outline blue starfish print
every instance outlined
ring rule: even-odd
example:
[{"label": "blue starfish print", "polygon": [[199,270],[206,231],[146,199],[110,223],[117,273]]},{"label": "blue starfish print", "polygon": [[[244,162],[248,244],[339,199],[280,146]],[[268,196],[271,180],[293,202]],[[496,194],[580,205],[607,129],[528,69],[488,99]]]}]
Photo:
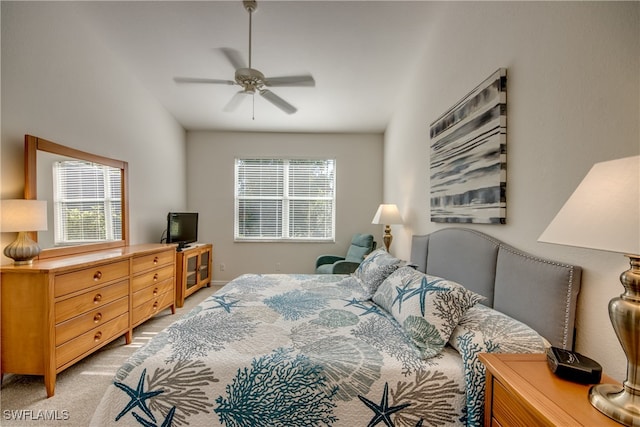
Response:
[{"label": "blue starfish print", "polygon": [[135,390],[123,383],[118,382],[114,382],[114,385],[118,388],[122,390],[130,396],[131,400],[115,419],[117,421],[130,410],[137,406],[148,416],[155,422],[155,418],[147,406],[145,401],[150,398],[162,393],[164,390],[144,392],[144,381],[146,374],[146,369],[144,369],[139,380],[137,387]]},{"label": "blue starfish print", "polygon": [[380,314],[381,316],[381,313],[377,306],[373,305],[367,305],[362,302],[362,301],[355,298],[354,298],[350,300],[344,300],[348,302],[345,306],[345,307],[349,306],[353,306],[360,309],[364,310],[364,312],[360,314],[362,316],[373,313],[376,314]]},{"label": "blue starfish print", "polygon": [[435,286],[435,285],[440,282],[444,280],[440,279],[436,279],[430,282],[428,281],[426,277],[423,277],[421,283],[420,287],[414,289],[406,296],[405,301],[411,298],[416,295],[418,295],[420,299],[420,303],[421,313],[423,317],[425,314],[425,305],[426,293],[431,292],[448,291],[447,288]]},{"label": "blue starfish print", "polygon": [[396,286],[397,295],[395,299],[393,300],[392,305],[393,306],[397,301],[398,303],[398,309],[400,313],[401,311],[401,306],[403,299],[407,293],[408,293],[412,290],[407,290],[405,285],[405,288],[401,288]]},{"label": "blue starfish print", "polygon": [[237,304],[239,303],[239,300],[236,300],[227,302],[226,299],[226,295],[222,295],[218,296],[213,296],[212,299],[220,305],[217,307],[212,307],[208,309],[222,308],[228,313],[230,313],[231,309],[232,308]]},{"label": "blue starfish print", "polygon": [[352,298],[351,300],[343,300],[348,302],[347,303],[344,307],[352,305],[358,306],[360,306],[362,305],[362,301],[356,298]]},{"label": "blue starfish print", "polygon": [[[175,413],[176,407],[174,406],[169,412],[160,427],[170,427],[173,421],[173,417]],[[157,425],[146,420],[134,412],[131,413],[141,425],[145,427],[157,427]]]},{"label": "blue starfish print", "polygon": [[373,305],[368,307],[364,306],[360,308],[365,309],[365,311],[359,315],[363,316],[369,314],[375,314],[382,315],[382,314],[377,306],[373,306]]},{"label": "blue starfish print", "polygon": [[381,401],[379,405],[360,395],[358,395],[359,399],[374,412],[374,416],[369,423],[367,427],[372,427],[383,421],[387,427],[395,427],[390,417],[394,413],[399,411],[411,405],[410,403],[403,404],[391,407],[389,407],[388,400],[388,383],[385,383],[384,389]]}]

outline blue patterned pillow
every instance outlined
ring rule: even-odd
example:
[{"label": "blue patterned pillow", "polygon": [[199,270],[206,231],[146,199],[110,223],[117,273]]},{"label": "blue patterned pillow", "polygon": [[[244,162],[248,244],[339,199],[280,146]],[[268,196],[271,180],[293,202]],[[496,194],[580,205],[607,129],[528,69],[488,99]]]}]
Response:
[{"label": "blue patterned pillow", "polygon": [[485,306],[478,304],[466,312],[452,333],[449,342],[462,356],[465,372],[465,379],[467,394],[467,426],[481,425],[483,421],[484,409],[485,381],[485,367],[478,359],[478,353],[538,353],[545,352],[545,347],[550,345],[544,338],[528,326],[502,313]]},{"label": "blue patterned pillow", "polygon": [[383,281],[399,267],[401,261],[391,255],[383,249],[379,249],[370,253],[362,262],[353,274],[357,278],[367,294],[368,298],[371,298]]},{"label": "blue patterned pillow", "polygon": [[400,324],[421,352],[423,358],[430,358],[439,354],[447,343],[452,332],[466,311],[484,297],[468,290],[458,283],[433,276],[423,274],[409,267],[402,267],[396,271],[385,280],[374,295],[373,300],[388,311]]}]

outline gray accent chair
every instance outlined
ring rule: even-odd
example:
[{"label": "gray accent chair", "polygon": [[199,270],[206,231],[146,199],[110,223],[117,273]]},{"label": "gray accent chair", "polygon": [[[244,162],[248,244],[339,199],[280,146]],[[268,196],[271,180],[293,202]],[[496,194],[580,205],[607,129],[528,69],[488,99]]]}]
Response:
[{"label": "gray accent chair", "polygon": [[351,244],[347,252],[346,256],[330,255],[322,255],[317,258],[316,263],[316,274],[350,274],[354,272],[367,255],[373,251],[376,247],[376,243],[372,235],[368,234],[355,234],[351,240]]}]

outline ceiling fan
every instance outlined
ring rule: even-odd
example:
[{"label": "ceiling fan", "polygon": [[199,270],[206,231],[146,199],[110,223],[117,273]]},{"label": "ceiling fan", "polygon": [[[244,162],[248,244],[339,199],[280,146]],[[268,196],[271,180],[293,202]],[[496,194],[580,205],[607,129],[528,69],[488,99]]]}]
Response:
[{"label": "ceiling fan", "polygon": [[295,107],[267,88],[272,87],[315,87],[315,81],[311,75],[297,75],[277,77],[267,77],[257,69],[252,68],[252,14],[257,8],[257,0],[243,0],[244,8],[249,12],[249,47],[248,66],[246,66],[239,52],[229,48],[220,49],[235,70],[235,76],[234,80],[181,77],[175,77],[174,81],[178,83],[197,83],[212,84],[239,85],[242,89],[234,95],[224,108],[224,111],[234,111],[248,95],[253,95],[257,93],[287,114],[292,114],[298,111]]}]

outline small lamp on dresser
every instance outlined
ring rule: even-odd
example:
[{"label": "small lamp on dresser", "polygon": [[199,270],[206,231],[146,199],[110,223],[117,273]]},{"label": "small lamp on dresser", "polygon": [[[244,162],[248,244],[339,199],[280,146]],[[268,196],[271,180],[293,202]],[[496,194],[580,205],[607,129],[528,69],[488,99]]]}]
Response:
[{"label": "small lamp on dresser", "polygon": [[640,425],[640,346],[638,340],[640,333],[640,155],[595,164],[581,183],[540,237],[538,241],[622,253],[630,259],[630,268],[619,275],[625,292],[609,302],[609,315],[614,329],[627,358],[627,376],[622,387],[610,384],[597,384],[590,389],[589,398],[592,405],[611,418],[625,425]]},{"label": "small lamp on dresser", "polygon": [[41,250],[38,244],[28,236],[28,232],[47,230],[47,205],[46,201],[18,199],[0,200],[0,232],[18,232],[17,239],[4,248],[4,255],[14,260],[14,265],[24,265],[31,264],[33,259],[39,255]]},{"label": "small lamp on dresser", "polygon": [[396,205],[394,204],[381,204],[378,209],[372,221],[372,224],[384,224],[385,226],[383,241],[387,252],[389,252],[389,248],[393,238],[391,231],[390,225],[399,224],[403,224],[403,220]]}]

